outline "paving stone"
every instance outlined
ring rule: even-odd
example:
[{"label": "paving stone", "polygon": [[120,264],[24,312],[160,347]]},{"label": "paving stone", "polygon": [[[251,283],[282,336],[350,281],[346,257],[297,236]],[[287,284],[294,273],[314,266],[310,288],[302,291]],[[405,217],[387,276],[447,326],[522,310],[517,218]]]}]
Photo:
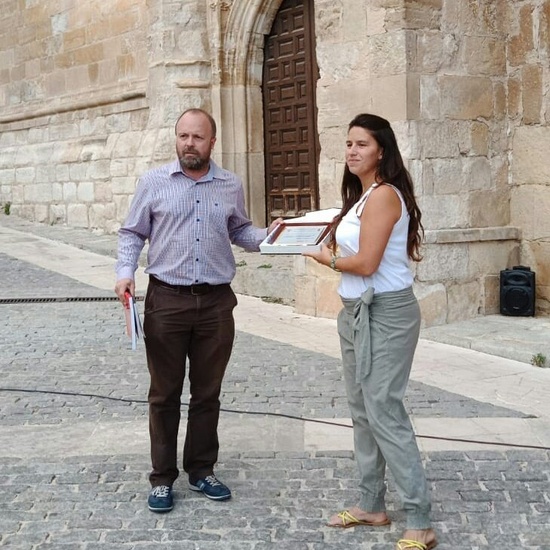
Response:
[{"label": "paving stone", "polygon": [[[185,475],[175,481],[176,508],[168,515],[151,514],[146,507],[149,468],[148,443],[144,441],[143,452],[79,454],[72,456],[11,456],[9,447],[0,448],[0,546],[20,550],[119,550],[150,550],[161,544],[168,550],[344,550],[393,548],[406,522],[390,473],[388,477],[388,510],[394,522],[388,528],[339,530],[326,527],[325,522],[335,511],[357,503],[357,472],[352,451],[221,451],[217,472],[232,487],[234,498],[225,503],[213,502],[187,489]],[[0,253],[0,267],[5,275],[0,296],[37,297],[86,296],[90,302],[0,303],[0,374],[0,422],[3,428],[81,429],[85,424],[124,422],[146,423],[148,378],[143,348],[130,352],[118,302],[98,300],[107,296],[91,287]],[[489,548],[535,550],[550,550],[550,451],[520,449],[496,451],[432,452],[423,455],[433,498],[433,519],[442,550]],[[339,360],[239,331],[222,395],[223,414],[238,414],[244,423],[256,412],[338,420],[349,417]],[[406,395],[406,408],[418,417],[461,418],[525,418],[512,408],[494,406],[412,381]]]}]

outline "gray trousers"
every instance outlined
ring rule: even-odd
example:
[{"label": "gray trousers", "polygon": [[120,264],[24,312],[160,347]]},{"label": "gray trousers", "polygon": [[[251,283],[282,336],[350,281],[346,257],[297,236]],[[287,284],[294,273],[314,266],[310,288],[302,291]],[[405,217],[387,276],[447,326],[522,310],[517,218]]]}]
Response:
[{"label": "gray trousers", "polygon": [[385,511],[385,498],[386,488],[385,475],[386,463],[392,473],[397,490],[406,512],[408,529],[430,529],[430,498],[423,466],[411,423],[403,403],[420,329],[420,309],[411,288],[400,291],[374,295],[370,287],[358,300],[342,299],[344,306],[338,317],[338,326],[349,407],[353,423],[355,455],[360,477],[360,509],[371,512]]}]

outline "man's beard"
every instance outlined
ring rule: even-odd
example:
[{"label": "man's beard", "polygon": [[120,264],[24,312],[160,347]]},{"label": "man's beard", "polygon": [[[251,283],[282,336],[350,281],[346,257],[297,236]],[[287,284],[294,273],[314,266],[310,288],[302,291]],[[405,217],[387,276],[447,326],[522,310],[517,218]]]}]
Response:
[{"label": "man's beard", "polygon": [[208,166],[209,162],[209,158],[203,158],[195,153],[192,154],[195,156],[188,156],[188,152],[183,152],[179,159],[181,164],[182,168],[186,168],[193,171],[200,170]]}]

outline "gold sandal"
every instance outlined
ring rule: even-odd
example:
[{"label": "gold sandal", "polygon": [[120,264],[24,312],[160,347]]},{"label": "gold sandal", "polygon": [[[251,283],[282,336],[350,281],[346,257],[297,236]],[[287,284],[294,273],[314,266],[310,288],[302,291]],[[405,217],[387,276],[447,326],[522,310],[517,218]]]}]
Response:
[{"label": "gold sandal", "polygon": [[348,510],[344,510],[336,515],[342,520],[342,523],[335,524],[331,524],[327,523],[326,526],[334,528],[349,528],[357,526],[366,526],[377,527],[381,526],[390,525],[391,521],[387,518],[381,521],[376,521],[362,520],[352,515]]},{"label": "gold sandal", "polygon": [[418,541],[407,539],[400,539],[397,543],[396,550],[430,550],[434,549],[437,545],[437,540],[433,540],[425,544]]}]

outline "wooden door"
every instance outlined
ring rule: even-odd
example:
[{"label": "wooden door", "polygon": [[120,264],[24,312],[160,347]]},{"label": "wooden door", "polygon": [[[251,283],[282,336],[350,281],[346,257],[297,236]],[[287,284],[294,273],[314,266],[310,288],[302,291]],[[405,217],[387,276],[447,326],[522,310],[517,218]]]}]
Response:
[{"label": "wooden door", "polygon": [[302,215],[306,212],[318,209],[318,189],[317,170],[320,150],[317,130],[316,85],[318,70],[315,54],[315,42],[313,0],[284,0],[274,21],[271,32],[266,40],[263,76],[264,128],[267,213],[268,223],[278,217],[288,218]]}]

